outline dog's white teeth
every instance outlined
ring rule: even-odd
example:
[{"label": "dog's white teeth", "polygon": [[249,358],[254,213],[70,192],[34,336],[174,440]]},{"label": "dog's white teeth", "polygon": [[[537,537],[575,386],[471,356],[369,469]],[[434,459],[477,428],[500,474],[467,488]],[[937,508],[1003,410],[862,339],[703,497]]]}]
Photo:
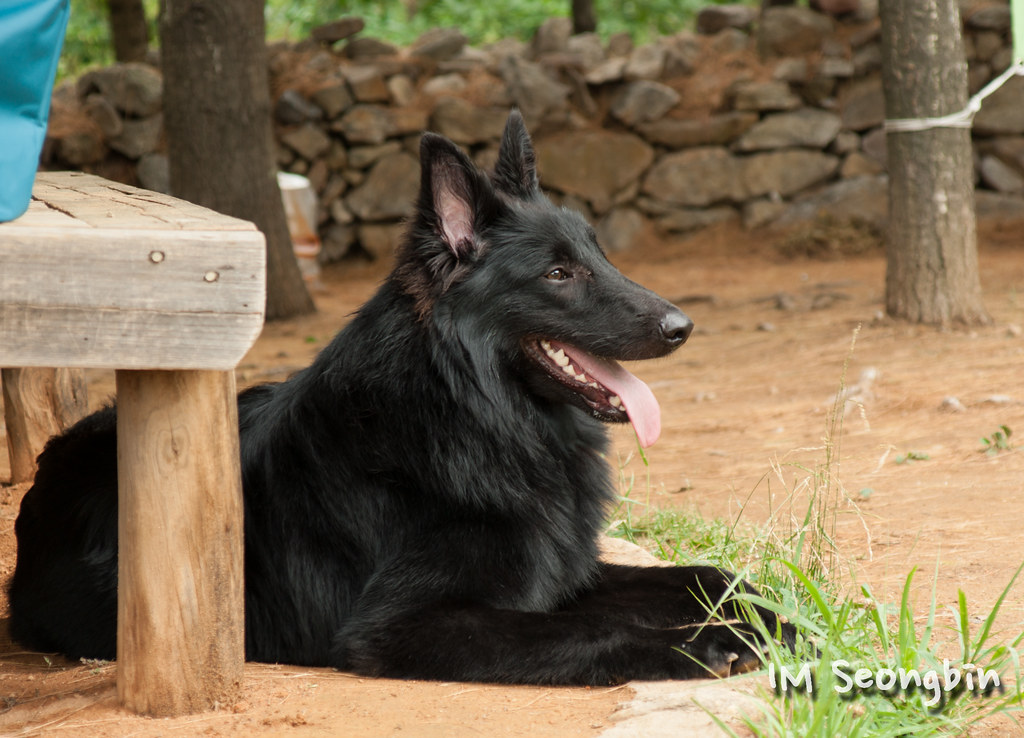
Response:
[{"label": "dog's white teeth", "polygon": [[568,376],[579,382],[595,388],[599,388],[597,384],[572,364],[571,360],[562,349],[554,350],[550,343],[542,340],[539,343],[549,358]]},{"label": "dog's white teeth", "polygon": [[609,398],[609,404],[613,407],[620,408],[622,404],[620,397],[616,395],[614,395]]},{"label": "dog's white teeth", "polygon": [[550,359],[557,365],[563,368],[567,367],[570,363],[570,359],[565,354],[561,348],[555,351],[549,342],[545,341],[541,341],[541,345]]}]

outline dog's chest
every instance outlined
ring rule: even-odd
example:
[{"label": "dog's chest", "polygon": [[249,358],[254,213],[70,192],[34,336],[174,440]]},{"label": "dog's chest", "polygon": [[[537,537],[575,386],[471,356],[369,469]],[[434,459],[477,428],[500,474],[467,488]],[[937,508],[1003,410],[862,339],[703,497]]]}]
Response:
[{"label": "dog's chest", "polygon": [[592,583],[597,571],[597,538],[603,526],[611,493],[603,461],[596,459],[596,463],[581,464],[578,459],[562,461],[563,467],[547,476],[547,483],[536,490],[536,505],[530,513],[530,519],[521,521],[516,527],[517,547],[524,567],[523,586],[517,608],[532,610],[551,610],[561,605]]}]

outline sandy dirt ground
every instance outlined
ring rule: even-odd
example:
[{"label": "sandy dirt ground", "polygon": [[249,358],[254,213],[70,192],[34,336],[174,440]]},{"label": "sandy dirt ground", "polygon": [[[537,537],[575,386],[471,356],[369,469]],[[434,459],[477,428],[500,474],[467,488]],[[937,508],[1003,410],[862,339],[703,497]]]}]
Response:
[{"label": "sandy dirt ground", "polygon": [[[849,397],[832,465],[839,497],[836,536],[841,574],[851,585],[868,584],[879,597],[895,599],[911,567],[918,566],[916,597],[920,610],[935,594],[941,623],[963,589],[972,613],[986,615],[1024,557],[1024,240],[1022,223],[997,223],[981,228],[981,277],[992,324],[980,328],[941,330],[892,322],[883,316],[884,257],[878,252],[835,260],[783,259],[776,255],[773,234],[750,234],[726,226],[674,245],[658,244],[613,259],[633,278],[680,304],[698,325],[689,343],[670,358],[630,367],[652,387],[662,406],[663,434],[644,467],[633,452],[635,441],[629,428],[612,429],[616,455],[632,483],[636,508],[668,506],[757,527],[803,513],[803,482],[822,462],[834,396],[842,389]],[[70,664],[55,656],[24,652],[4,638],[0,646],[0,735],[111,736],[272,735],[365,736],[598,736],[616,723],[616,710],[634,694],[630,686],[602,689],[509,688],[486,685],[368,680],[328,670],[247,664],[243,699],[216,712],[160,721],[126,714],[117,707],[113,664]],[[280,379],[307,364],[386,274],[386,264],[350,264],[327,269],[315,316],[270,325],[238,369],[240,385]],[[24,487],[0,487],[0,576],[6,581],[14,566],[13,523]],[[1024,631],[1024,581],[1009,594],[997,625],[1008,636]],[[1003,425],[1013,429],[1021,449],[985,455],[980,440]],[[110,373],[89,372],[90,402],[98,406],[114,391]],[[1010,723],[998,722],[971,732],[977,736],[1018,734]],[[0,453],[0,480],[10,477],[5,456]]]}]

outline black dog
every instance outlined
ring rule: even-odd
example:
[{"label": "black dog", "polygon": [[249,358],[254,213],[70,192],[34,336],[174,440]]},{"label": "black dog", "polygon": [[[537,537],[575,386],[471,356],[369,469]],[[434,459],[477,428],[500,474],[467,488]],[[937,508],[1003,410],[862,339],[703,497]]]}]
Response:
[{"label": "black dog", "polygon": [[[597,542],[613,494],[603,422],[632,422],[642,444],[652,444],[660,430],[659,409],[649,389],[614,361],[664,357],[688,339],[693,323],[674,306],[624,277],[607,261],[582,216],[551,205],[538,188],[533,149],[520,115],[511,114],[494,173],[489,179],[448,139],[425,133],[421,143],[422,181],[417,211],[388,281],[309,367],[284,383],[251,388],[239,397],[245,515],[246,649],[250,660],[318,665],[389,677],[555,684],[605,684],[627,680],[721,676],[758,663],[751,624],[715,625],[711,614],[738,622],[744,615],[730,595],[754,589],[713,567],[635,569],[598,563]],[[17,521],[18,562],[10,590],[13,635],[28,647],[76,656],[114,658],[116,626],[116,469],[115,410],[108,407],[48,443]],[[794,629],[759,610],[770,631],[791,643]]]}]

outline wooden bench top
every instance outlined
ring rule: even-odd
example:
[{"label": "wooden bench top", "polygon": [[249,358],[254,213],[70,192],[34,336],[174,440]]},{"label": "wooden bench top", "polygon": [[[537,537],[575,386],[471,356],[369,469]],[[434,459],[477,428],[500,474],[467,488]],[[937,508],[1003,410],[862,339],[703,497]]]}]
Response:
[{"label": "wooden bench top", "polygon": [[0,225],[0,367],[36,366],[132,369],[232,369],[259,335],[263,323],[265,294],[265,242],[262,234],[251,224],[175,198],[75,172],[39,173],[29,209],[21,218]]}]

